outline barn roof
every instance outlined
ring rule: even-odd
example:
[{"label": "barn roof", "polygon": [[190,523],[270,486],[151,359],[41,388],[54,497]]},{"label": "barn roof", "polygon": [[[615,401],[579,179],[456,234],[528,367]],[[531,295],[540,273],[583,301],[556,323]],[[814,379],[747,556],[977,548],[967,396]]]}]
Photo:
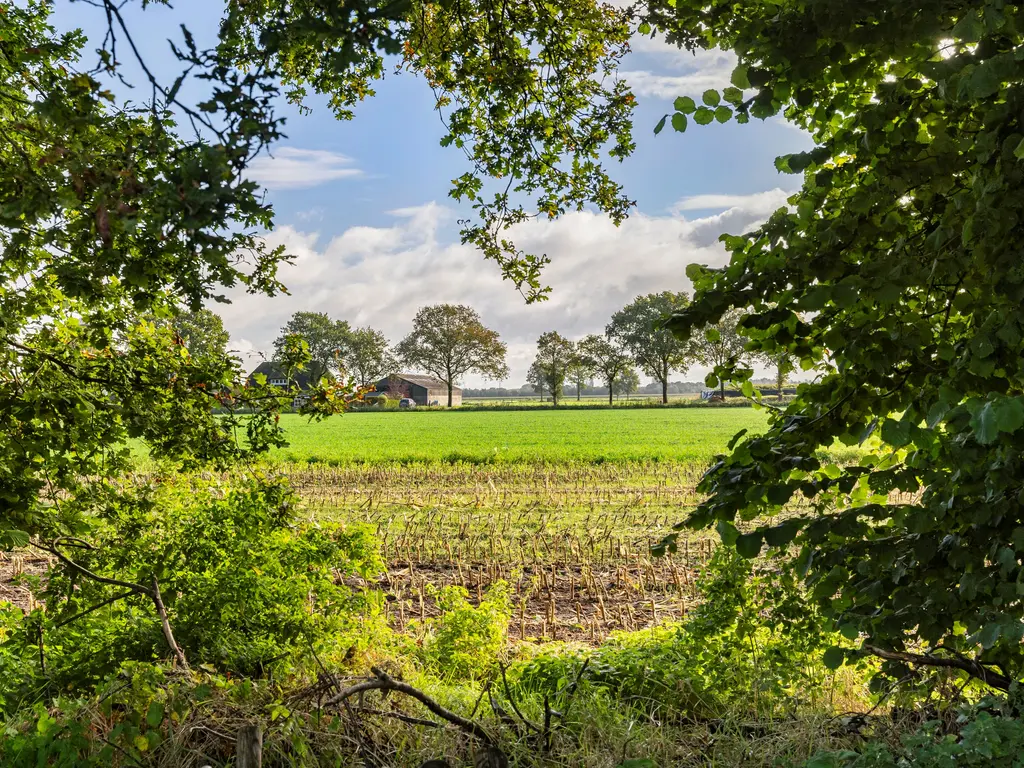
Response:
[{"label": "barn roof", "polygon": [[[248,380],[254,383],[254,377],[259,374],[266,376],[267,380],[276,379],[289,378],[281,365],[273,361],[264,361],[254,370],[249,375]],[[308,373],[304,371],[297,371],[292,375],[291,380],[294,384],[303,389],[309,388],[310,383],[310,378]]]},{"label": "barn roof", "polygon": [[[409,383],[414,384],[431,389],[447,389],[447,384],[441,379],[429,375],[400,373],[395,375],[396,378],[403,380]],[[453,391],[462,391],[457,387],[453,387]]]}]

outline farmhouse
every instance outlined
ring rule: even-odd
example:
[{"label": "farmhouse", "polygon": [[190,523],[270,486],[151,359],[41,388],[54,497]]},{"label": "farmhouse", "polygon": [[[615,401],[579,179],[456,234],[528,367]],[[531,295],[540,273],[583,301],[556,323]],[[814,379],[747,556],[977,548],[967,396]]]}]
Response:
[{"label": "farmhouse", "polygon": [[[258,366],[248,377],[248,382],[251,386],[257,384],[256,375],[262,375],[266,377],[266,383],[271,386],[284,387],[289,386],[289,377],[277,362],[265,361]],[[310,385],[309,375],[302,370],[293,374],[291,378],[291,384],[303,390],[308,389]]]},{"label": "farmhouse", "polygon": [[[448,399],[448,388],[445,382],[435,377],[427,375],[401,373],[392,375],[379,381],[375,385],[375,392],[367,397],[384,394],[390,396],[411,398],[419,406],[435,405],[447,405]],[[462,389],[458,387],[453,387],[452,394],[452,406],[462,405]]]}]

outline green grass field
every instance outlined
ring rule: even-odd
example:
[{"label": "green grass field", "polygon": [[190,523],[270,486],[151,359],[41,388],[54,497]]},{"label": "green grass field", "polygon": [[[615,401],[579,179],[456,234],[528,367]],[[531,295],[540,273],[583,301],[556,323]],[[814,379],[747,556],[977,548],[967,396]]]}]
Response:
[{"label": "green grass field", "polygon": [[474,463],[565,462],[587,463],[641,461],[705,462],[724,449],[728,441],[739,429],[760,430],[766,425],[766,414],[747,408],[670,409],[477,411],[473,412],[437,411],[351,414],[316,423],[297,415],[283,415],[289,446],[271,453],[276,460],[336,463],[446,462],[463,461]]}]

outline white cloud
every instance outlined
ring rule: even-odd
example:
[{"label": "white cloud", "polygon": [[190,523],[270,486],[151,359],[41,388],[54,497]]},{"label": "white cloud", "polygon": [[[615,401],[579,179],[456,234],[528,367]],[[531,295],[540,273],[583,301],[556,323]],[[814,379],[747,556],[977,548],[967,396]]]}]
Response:
[{"label": "white cloud", "polygon": [[332,151],[304,149],[286,146],[275,149],[273,156],[261,155],[248,165],[248,172],[252,179],[268,189],[294,189],[309,188],[340,179],[362,176],[363,171],[352,166],[353,160],[346,156]]},{"label": "white cloud", "polygon": [[[616,228],[606,217],[588,212],[574,212],[554,221],[536,220],[518,225],[511,234],[517,246],[531,253],[545,253],[552,259],[543,276],[552,289],[550,301],[527,306],[509,283],[503,282],[495,265],[485,261],[474,247],[462,245],[449,232],[456,212],[436,203],[391,212],[395,223],[381,227],[352,227],[325,243],[318,234],[283,225],[266,237],[271,245],[285,244],[295,263],[282,268],[280,276],[292,294],[270,298],[234,294],[232,305],[217,307],[234,339],[244,339],[248,348],[269,351],[278,330],[294,311],[323,311],[356,325],[373,325],[397,343],[408,331],[414,314],[422,305],[447,302],[469,304],[477,309],[486,324],[498,331],[509,346],[510,384],[521,385],[533,355],[536,337],[553,328],[572,338],[603,331],[612,313],[642,293],[666,290],[691,290],[684,268],[693,261],[721,266],[727,258],[717,238],[723,231],[743,232],[765,217],[771,192],[758,196],[715,196],[734,205],[722,214],[690,220],[679,214],[658,217],[636,214]],[[693,369],[686,378],[703,377],[703,370]]]},{"label": "white cloud", "polygon": [[766,216],[783,206],[792,193],[784,191],[780,187],[767,191],[745,195],[723,194],[704,194],[687,197],[680,200],[671,209],[676,212],[681,212],[697,210],[717,210],[740,209],[745,213]]},{"label": "white cloud", "polygon": [[662,40],[636,36],[632,42],[633,49],[641,60],[649,60],[650,66],[620,71],[620,76],[626,80],[637,95],[669,100],[682,96],[697,96],[709,89],[720,90],[730,84],[730,77],[737,61],[733,54],[717,50],[692,53],[666,43]]}]

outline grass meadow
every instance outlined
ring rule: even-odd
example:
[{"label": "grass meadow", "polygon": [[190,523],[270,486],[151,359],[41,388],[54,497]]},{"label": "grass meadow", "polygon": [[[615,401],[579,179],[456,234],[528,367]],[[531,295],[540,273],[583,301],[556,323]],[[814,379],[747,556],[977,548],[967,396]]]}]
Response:
[{"label": "grass meadow", "polygon": [[361,412],[314,423],[299,415],[283,415],[289,445],[270,454],[277,461],[337,464],[370,464],[430,462],[465,463],[662,462],[707,463],[740,430],[761,431],[767,423],[766,413],[749,408],[565,409],[481,411]]}]

